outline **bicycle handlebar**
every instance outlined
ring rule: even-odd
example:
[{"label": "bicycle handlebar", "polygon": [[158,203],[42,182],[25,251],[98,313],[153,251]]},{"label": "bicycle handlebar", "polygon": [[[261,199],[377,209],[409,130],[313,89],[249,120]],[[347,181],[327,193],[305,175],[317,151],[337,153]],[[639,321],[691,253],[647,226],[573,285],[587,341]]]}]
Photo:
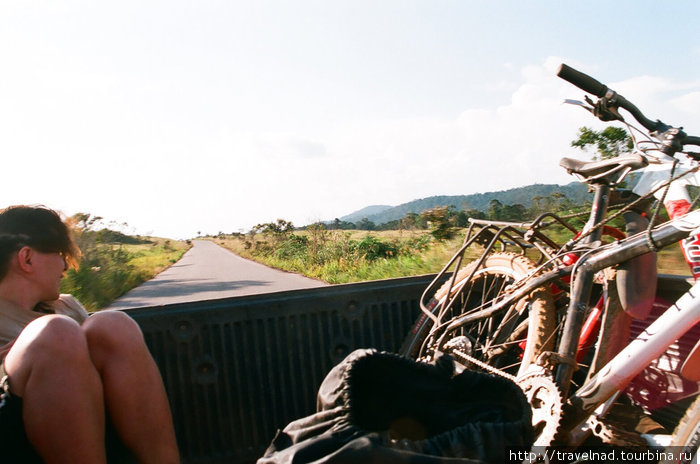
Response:
[{"label": "bicycle handlebar", "polygon": [[[652,133],[655,133],[663,139],[663,134],[670,130],[677,130],[659,120],[653,121],[648,118],[632,103],[594,78],[567,65],[562,63],[556,75],[569,82],[583,90],[601,99],[605,99],[614,105],[621,107],[628,111],[639,123]],[[681,149],[683,145],[693,145],[700,146],[700,137],[686,135],[679,128],[677,132],[671,134],[680,139]],[[680,151],[677,147],[673,147],[673,151]]]},{"label": "bicycle handlebar", "polygon": [[557,76],[575,85],[583,90],[600,98],[604,97],[608,91],[607,85],[606,86],[590,76],[562,63],[558,69]]}]

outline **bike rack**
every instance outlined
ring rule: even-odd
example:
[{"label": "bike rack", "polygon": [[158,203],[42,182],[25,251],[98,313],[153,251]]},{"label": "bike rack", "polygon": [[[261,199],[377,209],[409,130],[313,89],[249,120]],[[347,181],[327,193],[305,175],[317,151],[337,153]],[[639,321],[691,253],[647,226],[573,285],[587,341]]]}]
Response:
[{"label": "bike rack", "polygon": [[[540,265],[555,258],[561,248],[559,244],[547,237],[541,230],[555,225],[561,226],[573,233],[578,233],[577,229],[560,217],[552,213],[543,213],[533,221],[528,223],[482,220],[469,218],[470,223],[463,245],[437,275],[433,282],[427,287],[420,300],[421,309],[434,323],[437,328],[445,313],[452,307],[456,295],[450,296],[456,281],[458,270],[462,268],[465,253],[473,244],[482,245],[484,249],[468,279],[472,278],[476,272],[483,264],[487,256],[497,247],[504,252],[509,246],[518,248],[524,256],[528,250],[536,249],[539,253],[536,263]],[[437,316],[435,306],[430,307],[429,298],[439,289],[438,284],[443,282],[450,269],[454,269],[447,292],[447,298],[441,308],[437,308]]]}]

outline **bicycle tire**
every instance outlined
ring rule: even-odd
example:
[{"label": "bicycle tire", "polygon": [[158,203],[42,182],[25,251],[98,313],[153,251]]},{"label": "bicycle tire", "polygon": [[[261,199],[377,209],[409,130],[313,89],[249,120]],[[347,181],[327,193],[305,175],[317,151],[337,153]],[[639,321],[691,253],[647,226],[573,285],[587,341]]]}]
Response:
[{"label": "bicycle tire", "polygon": [[688,408],[674,431],[670,445],[666,449],[666,455],[673,455],[673,458],[666,459],[663,464],[698,463],[698,448],[700,445],[700,395]]},{"label": "bicycle tire", "polygon": [[[514,304],[489,317],[480,319],[460,329],[458,333],[448,334],[450,338],[462,335],[468,336],[474,347],[470,354],[481,361],[514,375],[524,372],[541,352],[551,350],[554,341],[551,335],[555,331],[556,315],[550,292],[544,287],[535,290]],[[446,299],[449,290],[451,297],[460,299],[449,312],[443,316],[443,321],[475,311],[485,303],[499,297],[510,284],[529,275],[535,269],[535,265],[528,257],[508,252],[498,252],[488,256],[481,267],[474,272],[477,262],[471,263],[459,270],[453,286],[450,291],[450,278],[431,298],[429,305],[436,312],[439,308],[438,303]],[[414,359],[422,359],[430,356],[430,347],[423,346],[432,326],[432,320],[423,314],[417,321],[401,347],[400,353]],[[493,339],[493,333],[504,324],[509,324],[515,330],[497,334],[498,339]],[[503,320],[509,309],[517,309],[508,321]],[[522,341],[526,341],[524,350],[521,346]]]}]

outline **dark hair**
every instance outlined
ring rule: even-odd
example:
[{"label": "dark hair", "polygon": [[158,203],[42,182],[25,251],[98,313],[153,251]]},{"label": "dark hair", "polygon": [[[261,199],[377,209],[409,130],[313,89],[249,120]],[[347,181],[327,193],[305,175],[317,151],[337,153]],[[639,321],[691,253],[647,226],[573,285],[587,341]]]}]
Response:
[{"label": "dark hair", "polygon": [[70,230],[56,211],[42,206],[13,206],[0,211],[0,279],[4,278],[7,273],[11,256],[24,246],[28,246],[40,252],[48,253],[59,252],[63,254],[68,264],[75,267],[80,256],[80,251],[71,236]]}]

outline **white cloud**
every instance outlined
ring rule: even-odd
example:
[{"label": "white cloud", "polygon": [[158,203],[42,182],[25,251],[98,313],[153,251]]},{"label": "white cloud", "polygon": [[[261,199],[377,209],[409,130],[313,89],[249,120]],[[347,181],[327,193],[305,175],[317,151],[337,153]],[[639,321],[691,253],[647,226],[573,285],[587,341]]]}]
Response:
[{"label": "white cloud", "polygon": [[[554,76],[558,58],[550,58],[544,63],[523,68],[521,81],[508,104],[492,108],[468,109],[454,119],[419,119],[364,121],[336,128],[325,134],[313,134],[327,149],[332,163],[321,163],[295,171],[295,179],[315,185],[310,191],[298,185],[286,194],[299,201],[289,210],[318,207],[322,218],[329,219],[370,204],[384,203],[395,204],[430,195],[459,194],[497,190],[534,183],[563,183],[574,181],[557,164],[563,156],[584,157],[589,156],[569,146],[580,126],[604,127],[602,123],[580,108],[562,104],[565,98],[582,98],[583,92]],[[693,86],[664,79],[635,79],[618,83],[631,101],[654,102],[648,115],[675,118],[681,116],[690,123],[699,119],[700,112],[691,105],[697,97]],[[687,92],[673,100],[663,101],[665,95],[680,88]],[[641,81],[655,85],[638,85]]]},{"label": "white cloud", "polygon": [[[466,194],[504,189],[534,183],[564,183],[573,181],[557,164],[563,156],[588,156],[569,146],[581,126],[603,127],[588,112],[562,103],[565,98],[582,99],[583,92],[554,75],[561,58],[554,57],[509,72],[495,85],[510,90],[510,97],[498,104],[463,109],[460,114],[388,119],[345,119],[337,115],[325,122],[310,122],[291,128],[272,126],[266,130],[242,129],[220,109],[209,115],[204,104],[192,115],[165,94],[150,96],[144,87],[123,102],[117,97],[126,94],[119,79],[99,74],[79,81],[103,99],[93,103],[86,98],[74,101],[79,113],[61,113],[68,100],[57,97],[37,115],[7,92],[4,98],[21,109],[15,114],[0,111],[0,148],[11,155],[4,161],[6,172],[22,172],[29,162],[42,168],[33,173],[31,189],[23,176],[10,176],[0,187],[3,203],[43,203],[70,213],[85,211],[133,226],[139,232],[182,238],[201,232],[235,231],[282,217],[298,225],[342,216],[371,204],[396,204],[433,195]],[[611,84],[652,118],[685,126],[690,133],[700,134],[700,83],[652,76],[632,76],[627,80]],[[72,75],[60,73],[52,77],[57,87],[68,86]],[[568,63],[595,76],[595,67],[572,61]],[[141,97],[154,99],[143,111],[138,103]]]},{"label": "white cloud", "polygon": [[[696,117],[693,121],[697,123],[698,110],[700,107],[700,90],[695,90],[670,100],[670,104],[672,108],[677,110],[680,114],[689,116],[689,118]],[[694,124],[694,128],[700,133],[700,125]],[[700,85],[696,86],[700,88]]]}]

